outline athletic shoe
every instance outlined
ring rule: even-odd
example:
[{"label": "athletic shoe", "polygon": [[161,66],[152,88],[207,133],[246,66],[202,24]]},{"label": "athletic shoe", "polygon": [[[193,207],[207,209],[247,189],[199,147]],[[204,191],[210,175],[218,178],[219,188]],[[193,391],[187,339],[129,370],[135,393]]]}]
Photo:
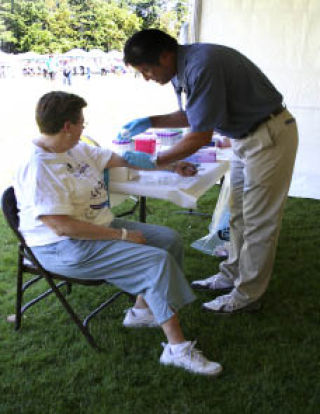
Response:
[{"label": "athletic shoe", "polygon": [[229,279],[224,276],[220,273],[216,273],[218,274],[212,276],[205,279],[193,281],[191,284],[191,288],[198,290],[211,290],[230,291],[234,286],[233,282]]},{"label": "athletic shoe", "polygon": [[212,312],[218,314],[231,314],[243,312],[253,312],[258,311],[262,307],[260,302],[256,301],[250,303],[236,300],[232,294],[225,294],[227,295],[218,296],[213,300],[209,302],[203,304],[202,307],[204,310]]},{"label": "athletic shoe", "polygon": [[126,315],[123,321],[123,326],[126,327],[131,328],[152,327],[159,327],[159,325],[155,319],[153,315],[149,310],[143,313],[143,315],[138,315],[134,307],[132,307],[125,311]]},{"label": "athletic shoe", "polygon": [[182,368],[193,373],[205,375],[212,375],[212,376],[220,374],[222,370],[222,366],[216,362],[210,361],[203,356],[202,352],[195,348],[196,342],[189,341],[187,345],[181,350],[177,352],[173,352],[170,344],[162,343],[164,350],[160,358],[160,363],[164,365],[171,365]]}]

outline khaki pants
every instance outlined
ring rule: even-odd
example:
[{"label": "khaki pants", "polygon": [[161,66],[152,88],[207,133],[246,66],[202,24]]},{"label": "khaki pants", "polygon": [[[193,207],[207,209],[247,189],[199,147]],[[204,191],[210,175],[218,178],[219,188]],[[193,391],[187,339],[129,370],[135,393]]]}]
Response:
[{"label": "khaki pants", "polygon": [[260,126],[254,133],[243,139],[232,139],[233,155],[231,166],[231,190],[230,205],[231,217],[230,222],[231,242],[229,258],[220,264],[220,272],[225,276],[233,280],[235,287],[232,293],[236,299],[249,303],[258,299],[266,290],[271,276],[283,211],[291,180],[296,154],[298,139],[296,123],[289,112],[285,110]]}]

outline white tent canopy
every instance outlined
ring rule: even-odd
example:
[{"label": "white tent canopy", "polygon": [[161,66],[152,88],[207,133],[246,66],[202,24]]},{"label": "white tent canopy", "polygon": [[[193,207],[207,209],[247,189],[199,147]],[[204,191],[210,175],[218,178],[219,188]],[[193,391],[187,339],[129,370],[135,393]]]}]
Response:
[{"label": "white tent canopy", "polygon": [[113,51],[107,52],[107,54],[106,54],[109,59],[122,60],[123,60],[123,53],[119,51],[115,50],[111,50]]},{"label": "white tent canopy", "polygon": [[44,58],[42,57],[44,56],[32,51],[28,51],[28,52],[23,53],[16,55],[15,55],[18,60],[35,60],[40,58]]},{"label": "white tent canopy", "polygon": [[94,48],[96,49],[91,49],[91,50],[87,52],[87,56],[89,57],[96,58],[103,58],[107,55],[106,54],[103,50],[99,49]]},{"label": "white tent canopy", "polygon": [[74,48],[62,54],[62,56],[72,58],[86,58],[87,56],[87,52],[82,49],[76,48]]},{"label": "white tent canopy", "polygon": [[320,199],[320,164],[318,160],[320,148],[320,60],[319,56],[320,44],[320,2],[313,0],[279,1],[274,0],[193,0],[193,22],[194,26],[190,33],[199,32],[199,37],[192,40],[222,44],[235,48],[253,60],[266,74],[284,96],[284,102],[297,119],[300,140],[294,174],[289,194],[295,196]]},{"label": "white tent canopy", "polygon": [[14,55],[10,54],[0,51],[0,63],[9,63],[14,59]]}]

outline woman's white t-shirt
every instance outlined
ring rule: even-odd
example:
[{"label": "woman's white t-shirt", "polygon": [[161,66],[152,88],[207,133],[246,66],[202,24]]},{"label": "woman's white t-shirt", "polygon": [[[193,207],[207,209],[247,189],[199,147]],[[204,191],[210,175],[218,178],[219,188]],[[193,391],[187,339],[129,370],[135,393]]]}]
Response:
[{"label": "woman's white t-shirt", "polygon": [[112,154],[111,150],[92,146],[79,142],[75,147],[63,153],[50,153],[33,144],[26,159],[19,168],[15,178],[14,187],[18,203],[20,222],[20,230],[29,246],[39,246],[57,242],[69,238],[64,236],[58,236],[47,226],[42,223],[39,217],[43,215],[68,215],[76,219],[100,225],[109,225],[114,217],[108,207],[108,196],[104,181],[103,172]]}]

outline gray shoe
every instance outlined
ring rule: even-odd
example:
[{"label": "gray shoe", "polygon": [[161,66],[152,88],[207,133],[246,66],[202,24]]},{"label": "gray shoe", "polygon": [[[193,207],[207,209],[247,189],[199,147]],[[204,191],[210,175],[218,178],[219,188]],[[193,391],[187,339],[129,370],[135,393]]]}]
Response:
[{"label": "gray shoe", "polygon": [[212,276],[205,279],[193,281],[191,284],[191,287],[196,290],[203,290],[224,291],[229,291],[233,289],[234,285],[232,281],[224,276],[220,273],[217,274]]},{"label": "gray shoe", "polygon": [[261,302],[257,301],[253,302],[246,302],[240,301],[234,298],[233,294],[225,294],[227,295],[218,296],[213,300],[209,302],[203,304],[202,307],[204,310],[218,314],[223,314],[227,315],[244,312],[254,312],[260,310],[262,306]]}]

